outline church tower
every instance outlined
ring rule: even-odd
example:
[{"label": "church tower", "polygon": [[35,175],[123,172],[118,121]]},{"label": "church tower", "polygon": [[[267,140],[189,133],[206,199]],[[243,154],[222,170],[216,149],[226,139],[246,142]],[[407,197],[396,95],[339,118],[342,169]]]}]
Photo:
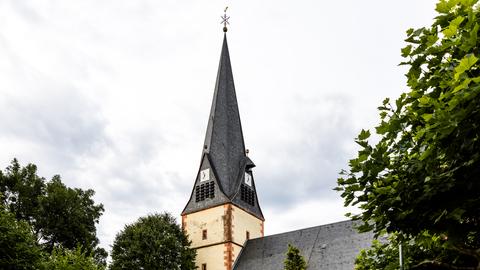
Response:
[{"label": "church tower", "polygon": [[199,270],[231,270],[235,259],[243,247],[246,240],[264,236],[264,218],[258,202],[253,171],[255,165],[247,155],[244,142],[232,71],[226,36],[225,32],[210,114],[204,142],[200,164],[190,198],[182,213],[182,227],[192,242],[192,246],[197,252],[196,264]]}]

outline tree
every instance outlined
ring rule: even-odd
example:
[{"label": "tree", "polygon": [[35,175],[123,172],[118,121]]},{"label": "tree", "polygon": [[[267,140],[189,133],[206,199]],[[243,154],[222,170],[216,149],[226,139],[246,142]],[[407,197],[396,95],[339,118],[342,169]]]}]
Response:
[{"label": "tree", "polygon": [[0,206],[0,269],[22,270],[37,269],[41,262],[42,258],[42,253],[40,247],[38,246],[30,227],[26,221],[17,221],[13,214],[5,210],[3,206]]},{"label": "tree", "polygon": [[103,205],[95,205],[93,199],[94,191],[90,190],[72,189],[65,186],[61,181],[60,176],[53,176],[51,181],[46,184],[45,193],[40,199],[40,207],[36,225],[39,229],[44,242],[49,249],[53,249],[55,245],[60,244],[66,248],[73,249],[80,245],[90,251],[94,249],[98,242],[96,235],[96,225],[103,210]]},{"label": "tree", "polygon": [[4,174],[0,169],[0,192],[4,194],[2,201],[15,216],[19,220],[27,221],[31,225],[35,225],[36,218],[39,214],[40,204],[39,200],[45,192],[45,179],[37,175],[37,167],[33,164],[29,164],[22,168],[17,159],[13,159],[10,165],[6,168]]},{"label": "tree", "polygon": [[[341,191],[346,205],[359,205],[362,212],[351,218],[364,221],[359,231],[373,231],[377,234],[398,232],[400,241],[414,242],[419,247],[427,246],[432,241],[438,245],[439,253],[416,259],[414,266],[440,266],[449,269],[468,267],[463,269],[480,269],[480,88],[479,44],[478,35],[480,24],[477,0],[441,0],[435,8],[439,14],[431,27],[407,31],[407,46],[402,49],[402,56],[407,59],[401,64],[409,67],[407,75],[409,92],[402,94],[393,105],[387,98],[379,108],[381,122],[376,128],[379,140],[375,145],[369,142],[370,131],[363,129],[356,139],[361,148],[356,158],[350,160],[348,171],[343,171],[336,190]],[[441,256],[443,250],[450,256]]]},{"label": "tree", "polygon": [[102,204],[95,204],[92,198],[94,194],[94,190],[73,189],[65,186],[58,175],[54,176],[50,182],[37,175],[37,167],[32,163],[22,168],[15,158],[4,172],[0,171],[0,190],[4,195],[1,201],[15,217],[28,223],[31,227],[38,243],[42,245],[47,252],[51,252],[55,246],[60,245],[68,249],[74,249],[81,245],[83,250],[95,257],[99,262],[105,264],[107,255],[104,249],[97,247],[96,226],[104,209]]},{"label": "tree", "polygon": [[44,269],[53,270],[102,270],[106,267],[97,264],[93,258],[79,248],[73,250],[65,249],[61,247],[55,247],[52,251],[51,255],[48,258],[43,264]]},{"label": "tree", "polygon": [[151,215],[139,218],[135,223],[125,226],[124,230],[117,234],[114,242],[111,255],[112,261],[110,268],[111,270],[126,269],[177,269],[186,270],[195,269],[195,263],[196,251],[189,247],[191,243],[181,229],[176,223],[175,219],[169,213]]},{"label": "tree", "polygon": [[[429,235],[423,236],[429,240],[417,243],[414,241],[406,241],[400,237],[396,232],[389,235],[388,239],[383,238],[379,240],[375,239],[372,243],[370,249],[363,250],[362,249],[355,262],[355,269],[358,270],[383,269],[388,270],[395,270],[399,269],[399,246],[402,245],[403,269],[410,269],[416,266],[415,261],[421,260],[424,258],[441,254],[443,251],[441,248],[441,241],[437,238],[433,238]],[[427,242],[430,246],[424,246]]]},{"label": "tree", "polygon": [[284,262],[284,269],[287,270],[304,270],[307,268],[306,263],[304,257],[300,254],[300,250],[296,247],[289,244],[288,246],[288,250],[286,254],[286,258]]}]

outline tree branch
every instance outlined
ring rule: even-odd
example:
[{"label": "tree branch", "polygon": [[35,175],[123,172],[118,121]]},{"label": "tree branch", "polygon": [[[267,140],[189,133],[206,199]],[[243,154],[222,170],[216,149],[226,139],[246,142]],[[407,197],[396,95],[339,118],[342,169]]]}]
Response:
[{"label": "tree branch", "polygon": [[456,245],[452,245],[452,249],[456,250],[457,251],[462,254],[473,257],[474,258],[478,261],[480,262],[480,249],[471,249],[463,247]]}]

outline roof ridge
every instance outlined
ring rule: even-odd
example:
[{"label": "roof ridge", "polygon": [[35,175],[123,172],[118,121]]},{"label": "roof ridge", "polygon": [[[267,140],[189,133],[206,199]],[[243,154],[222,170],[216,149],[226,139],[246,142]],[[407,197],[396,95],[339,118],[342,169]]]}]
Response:
[{"label": "roof ridge", "polygon": [[290,233],[297,232],[310,229],[327,226],[337,224],[351,222],[356,222],[353,220],[342,220],[344,221],[339,221],[331,223],[324,224],[320,225],[303,228],[285,232],[269,235],[257,238],[251,239],[249,241],[259,240],[261,239],[268,238],[281,235]]}]

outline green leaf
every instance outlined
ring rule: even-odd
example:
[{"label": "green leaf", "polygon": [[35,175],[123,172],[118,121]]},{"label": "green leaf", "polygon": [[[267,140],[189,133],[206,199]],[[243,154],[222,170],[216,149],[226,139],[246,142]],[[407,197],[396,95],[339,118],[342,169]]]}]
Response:
[{"label": "green leaf", "polygon": [[468,54],[462,59],[457,67],[455,67],[455,74],[454,76],[455,80],[458,80],[459,78],[464,72],[469,70],[478,60],[478,58],[473,54]]},{"label": "green leaf", "polygon": [[452,3],[454,1],[442,0],[438,3],[437,2],[436,8],[435,10],[440,13],[446,14],[447,13],[451,10],[453,6]]},{"label": "green leaf", "polygon": [[380,117],[382,120],[385,119],[388,114],[388,113],[384,111],[380,113]]},{"label": "green leaf", "polygon": [[466,7],[473,7],[475,3],[479,2],[477,1],[479,0],[460,0],[460,3]]},{"label": "green leaf", "polygon": [[408,93],[409,96],[413,98],[418,98],[422,95],[416,91],[412,91]]},{"label": "green leaf", "polygon": [[442,31],[443,34],[448,38],[449,38],[456,34],[458,29],[458,28],[465,18],[461,16],[459,16],[453,20],[447,28]]},{"label": "green leaf", "polygon": [[473,28],[469,33],[467,39],[466,37],[461,47],[462,50],[467,52],[469,51],[476,46],[477,41],[478,37],[478,32],[480,27],[478,23],[475,23],[474,27]]},{"label": "green leaf", "polygon": [[427,96],[423,96],[417,100],[423,105],[425,105],[429,104],[430,100],[431,99]]},{"label": "green leaf", "polygon": [[423,114],[422,117],[424,120],[428,122],[431,118],[432,118],[433,114]]},{"label": "green leaf", "polygon": [[468,87],[469,83],[473,80],[469,78],[464,80],[463,81],[461,84],[454,88],[453,92],[451,93],[455,93]]},{"label": "green leaf", "polygon": [[432,147],[427,147],[427,149],[425,149],[425,150],[421,155],[419,158],[420,161],[424,160],[428,157],[429,157],[432,151]]},{"label": "green leaf", "polygon": [[389,194],[392,189],[392,188],[388,186],[386,187],[378,187],[376,190],[377,193],[384,195]]},{"label": "green leaf", "polygon": [[480,76],[476,77],[471,79],[476,83],[479,83],[480,81]]},{"label": "green leaf", "polygon": [[423,26],[422,28],[420,28],[416,30],[413,32],[413,36],[420,36],[418,35],[422,34],[425,29]]},{"label": "green leaf", "polygon": [[406,57],[410,54],[412,47],[412,45],[407,45],[407,46],[401,49],[401,53],[402,57]]},{"label": "green leaf", "polygon": [[430,36],[429,34],[427,38],[429,46],[431,46],[435,44],[438,40],[439,38],[437,34],[436,33],[431,35]]},{"label": "green leaf", "polygon": [[368,139],[370,136],[371,135],[369,130],[365,130],[363,128],[358,136],[358,139],[363,141],[364,140]]},{"label": "green leaf", "polygon": [[375,128],[376,129],[376,133],[382,135],[388,132],[390,126],[387,122],[383,121],[382,121],[380,125]]},{"label": "green leaf", "polygon": [[390,99],[389,98],[385,98],[382,103],[385,107],[390,101]]}]

